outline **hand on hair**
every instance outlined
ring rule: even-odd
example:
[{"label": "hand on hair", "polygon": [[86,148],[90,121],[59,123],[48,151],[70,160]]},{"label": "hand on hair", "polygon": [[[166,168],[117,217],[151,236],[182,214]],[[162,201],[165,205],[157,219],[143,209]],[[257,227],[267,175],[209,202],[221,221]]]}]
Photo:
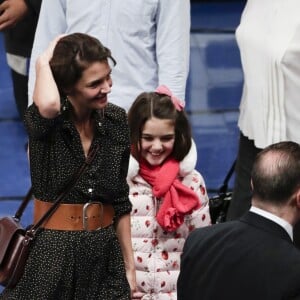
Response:
[{"label": "hand on hair", "polygon": [[38,64],[41,65],[46,64],[48,65],[53,55],[54,50],[58,42],[62,37],[66,36],[66,34],[61,34],[54,38],[49,44],[47,48],[39,57],[37,61]]}]

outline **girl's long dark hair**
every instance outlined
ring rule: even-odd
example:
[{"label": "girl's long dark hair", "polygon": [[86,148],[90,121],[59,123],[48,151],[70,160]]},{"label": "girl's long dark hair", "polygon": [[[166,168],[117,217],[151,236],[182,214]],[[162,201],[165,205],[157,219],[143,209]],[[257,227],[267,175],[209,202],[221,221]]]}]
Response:
[{"label": "girl's long dark hair", "polygon": [[162,95],[155,92],[144,92],[138,96],[132,105],[128,113],[128,118],[132,148],[132,153],[135,158],[139,160],[140,158],[140,147],[141,135],[145,122],[153,117],[160,119],[166,119],[174,121],[175,133],[175,141],[172,155],[176,160],[181,161],[186,156],[190,149],[191,145],[191,127],[187,116],[185,112],[176,110],[170,97],[166,95]]}]

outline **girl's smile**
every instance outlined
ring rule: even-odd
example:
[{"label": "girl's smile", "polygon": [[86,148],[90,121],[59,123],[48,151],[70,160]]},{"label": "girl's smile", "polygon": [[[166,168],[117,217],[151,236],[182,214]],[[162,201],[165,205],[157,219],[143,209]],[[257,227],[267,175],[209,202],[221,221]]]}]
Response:
[{"label": "girl's smile", "polygon": [[141,140],[141,156],[151,165],[159,165],[163,163],[171,154],[173,150],[175,139],[175,130],[173,121],[166,119],[160,119],[153,117],[146,121],[142,131]]}]

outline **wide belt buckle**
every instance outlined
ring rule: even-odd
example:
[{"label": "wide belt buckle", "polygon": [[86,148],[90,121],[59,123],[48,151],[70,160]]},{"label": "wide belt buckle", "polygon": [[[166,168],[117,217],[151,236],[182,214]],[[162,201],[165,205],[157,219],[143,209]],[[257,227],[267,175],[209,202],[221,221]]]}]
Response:
[{"label": "wide belt buckle", "polygon": [[83,229],[87,231],[92,231],[99,230],[103,227],[100,225],[98,228],[94,229],[89,229],[89,219],[90,219],[88,215],[88,209],[90,205],[94,205],[95,204],[99,205],[100,209],[100,213],[99,217],[100,223],[101,224],[101,219],[103,219],[104,213],[103,215],[104,211],[103,205],[101,202],[97,202],[96,201],[92,202],[88,202],[84,204],[83,209]]}]

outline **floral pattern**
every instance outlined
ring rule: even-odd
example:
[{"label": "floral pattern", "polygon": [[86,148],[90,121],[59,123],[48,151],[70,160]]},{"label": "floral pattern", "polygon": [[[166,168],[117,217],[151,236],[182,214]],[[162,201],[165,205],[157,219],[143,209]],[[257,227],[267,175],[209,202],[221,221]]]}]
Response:
[{"label": "floral pattern", "polygon": [[134,175],[127,178],[130,188],[130,199],[133,206],[131,218],[132,243],[134,254],[137,276],[137,284],[140,291],[146,293],[142,300],[153,299],[158,300],[173,299],[177,299],[176,290],[176,285],[180,267],[180,258],[185,240],[190,232],[196,228],[206,226],[211,224],[208,203],[208,198],[204,181],[200,173],[193,169],[183,177],[178,177],[182,182],[197,193],[201,207],[191,214],[184,217],[183,224],[175,231],[171,232],[167,232],[162,229],[157,222],[155,216],[163,200],[154,197],[152,193],[152,188],[138,173],[131,170],[129,173]]}]

